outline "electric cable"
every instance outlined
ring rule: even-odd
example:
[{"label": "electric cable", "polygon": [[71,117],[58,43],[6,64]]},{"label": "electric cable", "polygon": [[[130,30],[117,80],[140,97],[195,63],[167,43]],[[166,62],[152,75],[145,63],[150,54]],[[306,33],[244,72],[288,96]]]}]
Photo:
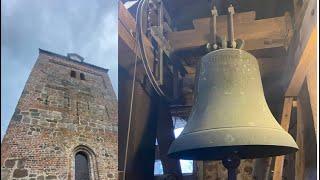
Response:
[{"label": "electric cable", "polygon": [[[131,130],[132,112],[133,106],[134,94],[135,88],[136,74],[137,64],[138,56],[136,52],[135,55],[134,68],[133,75],[132,86],[131,93],[130,106],[128,124],[127,136],[126,141],[125,156],[124,163],[124,167],[123,180],[125,180],[126,176],[127,161],[128,151],[129,139]],[[137,46],[135,42],[134,51],[135,53],[137,50]]]}]

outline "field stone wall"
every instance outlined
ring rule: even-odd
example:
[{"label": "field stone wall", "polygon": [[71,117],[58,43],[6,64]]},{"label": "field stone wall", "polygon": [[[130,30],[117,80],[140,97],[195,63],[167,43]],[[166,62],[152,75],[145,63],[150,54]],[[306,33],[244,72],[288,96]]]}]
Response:
[{"label": "field stone wall", "polygon": [[[95,175],[95,179],[117,179],[117,161],[118,135],[117,100],[107,73],[107,70],[84,63],[73,61],[65,57],[40,51],[39,56],[28,79],[6,133],[1,145],[1,179],[23,179],[27,180],[56,179],[74,179],[74,150],[78,147],[84,147],[90,149],[93,153],[94,165],[90,164],[93,169]],[[70,76],[71,70],[76,71],[76,79]],[[85,80],[80,79],[80,73],[85,74]]]}]

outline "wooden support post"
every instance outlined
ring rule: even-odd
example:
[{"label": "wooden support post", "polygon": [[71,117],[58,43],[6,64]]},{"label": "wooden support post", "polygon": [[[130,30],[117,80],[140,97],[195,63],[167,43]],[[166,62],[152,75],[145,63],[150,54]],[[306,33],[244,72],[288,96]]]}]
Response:
[{"label": "wooden support post", "polygon": [[272,157],[267,157],[269,158],[261,158],[255,159],[254,164],[254,174],[253,176],[258,180],[269,180],[271,175],[270,171],[274,169],[271,169],[271,167],[273,159]]},{"label": "wooden support post", "polygon": [[300,16],[302,21],[298,25],[295,23],[296,30],[290,43],[288,50],[286,70],[283,74],[283,83],[284,87],[288,87],[286,91],[285,96],[297,96],[300,90],[308,70],[308,67],[312,61],[312,59],[316,59],[317,45],[317,39],[316,10],[317,0],[309,0],[303,3],[306,7],[304,11],[296,15]]},{"label": "wooden support post", "polygon": [[161,160],[163,167],[163,172],[166,174],[174,174],[178,179],[182,179],[182,175],[179,160],[170,158],[167,155],[167,153],[171,144],[174,140],[175,139],[174,134],[174,129],[169,107],[168,103],[163,99],[159,99],[158,103],[157,120],[157,136],[159,151],[160,160]]},{"label": "wooden support post", "polygon": [[143,66],[138,60],[136,81],[134,82],[135,88],[132,109],[132,116],[130,125],[131,127],[127,137],[129,122],[130,107],[133,78],[133,64],[137,54],[130,48],[130,44],[128,44],[119,36],[119,69],[118,67],[119,75],[119,93],[120,95],[118,101],[119,107],[121,107],[118,120],[118,132],[119,136],[118,143],[118,161],[119,179],[122,180],[125,174],[126,180],[137,179],[153,179],[154,175],[155,144],[156,132],[156,122],[153,120],[156,118],[157,106],[156,97],[148,93],[142,84],[144,75]]},{"label": "wooden support post", "polygon": [[307,86],[309,94],[310,100],[309,98],[312,112],[314,128],[315,130],[316,136],[318,139],[318,132],[317,127],[318,123],[317,114],[317,66],[318,68],[316,59],[314,59],[314,60],[310,65],[306,79],[307,81]]},{"label": "wooden support post", "polygon": [[[162,85],[163,85],[163,79],[164,59],[163,55],[164,51],[163,52],[162,48],[159,48],[159,84]],[[164,17],[163,12],[164,14],[163,8],[164,10],[164,5],[162,1],[160,3],[159,16],[158,14],[159,18],[159,25],[161,33],[163,36],[164,28],[163,26],[164,22]]]},{"label": "wooden support post", "polygon": [[204,180],[204,162],[202,161],[196,161],[197,169],[197,179],[200,180]]},{"label": "wooden support post", "polygon": [[[119,134],[121,134],[119,140],[119,172],[120,170],[119,179],[122,179],[125,172],[125,180],[146,179],[152,179],[154,175],[155,145],[154,147],[156,136],[156,122],[154,121],[156,112],[156,101],[146,93],[140,83],[135,82],[135,90],[133,102],[131,125],[129,136],[127,137],[129,117],[131,94],[132,80],[128,79],[123,75],[126,73],[119,73],[119,95],[119,104],[121,108],[121,112],[119,115]],[[126,147],[126,141],[130,141]]]},{"label": "wooden support post", "polygon": [[298,98],[297,105],[297,130],[296,141],[299,148],[299,150],[296,154],[295,165],[295,180],[301,180],[306,178],[304,178],[305,164],[305,158],[304,139],[304,128],[305,120],[307,120],[303,117],[305,117],[304,113],[303,108],[299,99]]},{"label": "wooden support post", "polygon": [[[282,126],[284,130],[288,131],[290,122],[291,113],[293,101],[293,97],[286,97],[284,103],[282,115],[281,122],[281,126]],[[282,180],[283,168],[284,160],[285,156],[277,156],[275,160],[274,172],[273,176],[273,180]]]},{"label": "wooden support post", "polygon": [[[119,1],[118,18],[118,34],[119,38],[123,40],[128,47],[141,58],[141,56],[140,52],[137,47],[135,37],[133,36],[135,33],[136,28],[136,24],[135,20],[132,16],[124,6],[121,1]],[[142,39],[146,49],[146,55],[151,68],[152,67],[154,62],[154,58],[153,49],[154,49],[151,43],[144,33],[143,35],[142,33]]]},{"label": "wooden support post", "polygon": [[[156,122],[154,121],[155,117],[156,109],[156,104],[155,100],[147,95],[140,83],[136,83],[132,113],[131,128],[128,137],[126,137],[127,131],[120,136],[127,141],[129,137],[129,142],[128,147],[126,147],[124,142],[118,142],[121,144],[123,149],[128,148],[127,151],[120,151],[122,152],[126,152],[127,156],[124,154],[119,155],[128,159],[125,162],[127,163],[122,165],[126,167],[125,171],[126,175],[126,180],[147,179],[152,179],[154,171],[155,149],[154,145],[156,137]],[[124,130],[121,126],[129,122],[124,119],[120,119],[120,118],[129,116],[119,116],[119,117],[121,132],[124,132]],[[121,89],[129,87],[127,83],[121,83]],[[130,104],[130,99],[125,100],[121,99],[124,103]],[[124,110],[123,112],[129,112]],[[124,160],[124,158],[118,158]]]},{"label": "wooden support post", "polygon": [[296,140],[299,147],[299,151],[295,155],[296,161],[295,166],[297,171],[295,173],[296,179],[316,179],[317,173],[317,139],[312,119],[312,110],[310,102],[310,99],[308,91],[307,82],[305,81],[302,88],[297,100],[297,110],[298,114],[297,127],[297,136]]},{"label": "wooden support post", "polygon": [[313,27],[312,32],[309,38],[306,46],[303,50],[299,60],[299,62],[295,70],[287,90],[285,95],[288,96],[296,96],[299,94],[300,90],[308,72],[310,65],[314,61],[316,61],[317,43],[316,45],[317,37],[317,32],[316,27]]}]

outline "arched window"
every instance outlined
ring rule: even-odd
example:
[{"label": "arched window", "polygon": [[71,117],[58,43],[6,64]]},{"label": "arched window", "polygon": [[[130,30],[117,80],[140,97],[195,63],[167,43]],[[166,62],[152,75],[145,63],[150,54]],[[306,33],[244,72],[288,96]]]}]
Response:
[{"label": "arched window", "polygon": [[90,178],[89,165],[89,161],[88,157],[84,152],[80,151],[75,155],[75,180],[89,180]]},{"label": "arched window", "polygon": [[98,171],[97,167],[96,156],[94,152],[89,147],[82,145],[80,145],[75,148],[72,154],[72,159],[73,163],[72,164],[73,174],[74,180],[92,180],[97,179],[98,175]]}]

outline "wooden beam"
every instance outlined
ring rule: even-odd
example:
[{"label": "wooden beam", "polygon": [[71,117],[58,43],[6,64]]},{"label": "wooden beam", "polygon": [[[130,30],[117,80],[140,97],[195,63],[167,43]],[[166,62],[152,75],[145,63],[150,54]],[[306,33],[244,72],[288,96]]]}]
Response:
[{"label": "wooden beam", "polygon": [[[132,179],[153,179],[154,151],[154,146],[156,135],[156,123],[149,120],[154,119],[155,109],[154,99],[147,93],[141,83],[135,82],[135,86],[134,99],[132,113],[131,130],[129,134],[129,141],[128,146],[126,145],[130,105],[132,82],[132,73],[131,75],[136,54],[139,58],[141,54],[137,51],[135,37],[135,23],[134,19],[131,15],[125,8],[121,2],[119,2],[118,30],[119,42],[119,69],[121,73],[119,71],[119,95],[119,107],[122,107],[121,112],[119,115],[119,134],[124,134],[123,136],[119,136],[119,175],[120,179],[126,172],[126,177]],[[136,81],[140,81],[144,75],[143,67],[140,60],[138,60],[137,69],[137,77]],[[147,50],[147,56],[152,56],[152,46],[145,36],[143,36]],[[145,109],[140,113],[138,112],[139,108]],[[125,156],[128,156],[125,164]],[[152,61],[153,64],[153,57],[149,57]]]},{"label": "wooden beam", "polygon": [[175,174],[181,178],[182,178],[182,175],[179,160],[167,157],[167,153],[171,144],[174,140],[175,139],[174,134],[174,129],[172,121],[172,115],[171,117],[169,106],[167,102],[163,99],[158,98],[158,102],[157,117],[156,122],[157,120],[157,138],[159,150],[159,155],[163,166],[163,170],[164,174]]},{"label": "wooden beam", "polygon": [[[242,23],[254,22],[256,17],[256,15],[255,11],[251,11],[247,12],[239,13],[234,14],[234,25],[238,25]],[[195,29],[204,31],[205,32],[210,32],[210,18],[206,17],[208,18],[201,18],[193,20],[193,24],[195,28]],[[227,15],[222,15],[217,17],[217,27],[220,25],[224,25],[226,28],[227,20]]]},{"label": "wooden beam", "polygon": [[160,52],[161,54],[163,50],[167,56],[172,64],[178,69],[182,76],[186,76],[185,75],[187,72],[181,62],[182,59],[172,52],[173,52],[170,44],[167,40],[163,35],[159,26],[155,26],[151,27],[151,34],[154,38],[155,40],[158,44],[160,48],[158,48],[162,51]]},{"label": "wooden beam", "polygon": [[269,172],[271,171],[272,157],[267,157],[269,158],[261,158],[255,159],[254,164],[253,175],[254,179],[261,180],[267,180],[271,179],[269,177],[271,173]]},{"label": "wooden beam", "polygon": [[[283,110],[282,114],[281,123],[282,128],[286,131],[290,130],[289,129],[290,120],[292,107],[293,101],[293,97],[286,97],[284,103]],[[277,156],[275,159],[274,171],[273,176],[273,180],[282,180],[283,168],[284,160],[285,156]]]},{"label": "wooden beam", "polygon": [[[315,48],[316,50],[316,43],[315,45],[316,40],[316,16],[315,10],[317,2],[316,0],[309,0],[305,1],[303,6],[306,6],[306,11],[305,9],[304,14],[300,14],[302,21],[299,23],[300,25],[295,24],[296,29],[294,33],[288,49],[287,62],[286,68],[282,78],[283,84],[287,91],[286,96],[296,96],[300,89],[308,66],[308,63],[302,62],[300,60],[309,61],[308,56],[314,56],[308,53],[317,53],[315,52],[308,52]],[[299,64],[301,67],[298,68]],[[308,44],[310,46],[307,48]],[[313,41],[315,42],[309,43]]]},{"label": "wooden beam", "polygon": [[125,7],[121,1],[119,1],[118,6],[119,10],[118,8],[118,17],[119,21],[123,22],[124,24],[134,32],[135,32],[135,27],[136,25],[135,20]]},{"label": "wooden beam", "polygon": [[306,79],[307,81],[307,86],[309,94],[310,99],[309,99],[311,107],[313,119],[314,128],[316,133],[316,137],[318,137],[318,132],[317,127],[318,123],[317,114],[317,81],[317,62],[315,58],[314,60],[310,65]]},{"label": "wooden beam", "polygon": [[174,116],[181,117],[187,119],[189,117],[192,107],[192,105],[171,105],[170,108],[171,115]]},{"label": "wooden beam", "polygon": [[[299,108],[300,106],[301,121],[297,123],[297,130],[301,134],[300,138],[298,132],[297,141],[300,151],[298,156],[300,160],[295,162],[299,164],[300,174],[298,174],[299,179],[316,179],[317,169],[317,139],[312,119],[313,119],[312,115],[312,111],[310,103],[310,99],[308,91],[307,82],[305,81],[297,99],[300,104],[296,107]],[[299,123],[303,123],[300,127]],[[298,129],[301,127],[301,130]],[[297,158],[297,153],[296,156]]]},{"label": "wooden beam", "polygon": [[[247,12],[245,13],[241,13],[235,14],[234,27],[235,25],[235,37],[241,39],[245,40],[245,50],[250,50],[270,48],[277,47],[284,47],[287,45],[291,35],[291,22],[288,14],[284,15],[286,16],[258,20],[254,20],[255,16],[254,12]],[[194,48],[207,44],[210,40],[210,18],[204,18],[200,19],[194,20],[195,29],[174,32],[168,33],[168,38],[170,43],[172,47],[175,51],[180,50]],[[219,37],[227,37],[227,29],[226,16],[217,16],[217,33]]]},{"label": "wooden beam", "polygon": [[[136,24],[135,20],[132,16],[124,6],[121,1],[119,1],[118,18],[118,36],[126,43],[129,48],[141,58],[141,53],[137,50],[137,46],[135,38]],[[149,59],[148,63],[150,63],[150,67],[152,67],[154,62],[153,63],[154,58],[153,51],[153,47],[151,43],[148,39],[143,33],[142,35],[142,39],[146,49],[146,54],[148,61]]]},{"label": "wooden beam", "polygon": [[310,63],[311,62],[316,60],[317,46],[316,41],[317,43],[317,32],[316,27],[313,27],[313,29],[306,46],[303,50],[301,55],[299,59],[300,59],[298,64],[295,70],[287,90],[285,94],[285,96],[296,96],[299,94],[300,90],[308,72]]},{"label": "wooden beam", "polygon": [[[302,0],[304,1],[298,0],[293,0],[294,10],[293,17],[294,15],[294,21],[295,27],[300,28],[302,24],[304,16],[304,14],[305,14],[308,7],[309,2],[314,0]],[[314,8],[317,6],[313,7]]]},{"label": "wooden beam", "polygon": [[299,148],[299,152],[298,150],[296,154],[295,167],[295,178],[296,180],[305,179],[304,177],[305,167],[305,158],[304,139],[304,126],[306,119],[303,117],[305,117],[302,105],[299,99],[298,98],[297,105],[297,132],[296,141]]},{"label": "wooden beam", "polygon": [[[136,24],[135,20],[132,16],[124,6],[121,1],[119,1],[118,18],[118,36],[126,43],[129,48],[141,58],[141,55],[139,50],[138,50],[135,38]],[[154,56],[153,52],[154,48],[148,38],[143,34],[142,35],[142,40],[146,50],[146,56],[148,60],[150,67],[153,67],[155,57]],[[174,61],[174,66],[177,66],[183,76],[186,72],[178,57],[172,57],[171,61]],[[170,54],[170,52],[166,51],[167,54]],[[166,47],[165,50],[167,50]],[[162,45],[164,44],[159,44]]]},{"label": "wooden beam", "polygon": [[[119,162],[120,180],[125,172],[126,179],[152,179],[154,175],[155,146],[154,146],[156,138],[156,122],[153,120],[156,118],[157,106],[155,99],[149,96],[140,83],[135,82],[135,87],[131,120],[130,127],[130,132],[129,129],[129,121],[132,81],[131,77],[126,76],[122,73],[119,73],[119,95],[119,107],[121,107],[121,112],[119,115],[119,135]],[[128,139],[128,147],[126,143]],[[127,137],[128,130],[129,133]],[[140,110],[143,109],[143,112]]]},{"label": "wooden beam", "polygon": [[200,180],[204,180],[204,162],[202,161],[195,161],[197,169],[196,168],[197,172],[197,179]]}]

